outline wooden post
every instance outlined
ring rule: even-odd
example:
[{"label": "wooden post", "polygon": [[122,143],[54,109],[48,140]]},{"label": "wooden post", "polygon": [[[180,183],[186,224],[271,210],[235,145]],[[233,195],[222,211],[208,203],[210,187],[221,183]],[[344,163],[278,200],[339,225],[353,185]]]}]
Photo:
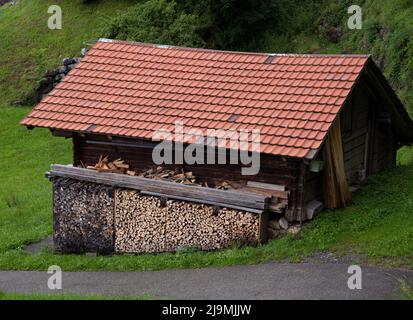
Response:
[{"label": "wooden post", "polygon": [[298,187],[298,201],[297,216],[300,223],[301,224],[305,219],[306,221],[305,199],[305,188],[307,165],[306,165],[304,160],[301,160],[299,166],[300,166],[299,170]]}]

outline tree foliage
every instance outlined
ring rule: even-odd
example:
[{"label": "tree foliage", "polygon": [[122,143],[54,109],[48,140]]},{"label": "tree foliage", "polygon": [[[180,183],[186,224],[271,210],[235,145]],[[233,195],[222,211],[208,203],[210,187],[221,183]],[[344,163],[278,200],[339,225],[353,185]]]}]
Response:
[{"label": "tree foliage", "polygon": [[197,47],[204,46],[204,42],[201,37],[197,32],[197,14],[187,13],[180,10],[174,1],[158,0],[149,0],[149,1],[133,6],[126,12],[120,14],[109,22],[104,31],[104,36],[109,38],[154,43]]},{"label": "tree foliage", "polygon": [[201,26],[203,34],[210,46],[223,49],[251,49],[257,46],[265,30],[273,28],[277,30],[281,28],[285,18],[288,17],[287,11],[289,6],[291,6],[291,1],[283,0],[177,0],[180,5],[186,12],[195,11],[201,18]]}]

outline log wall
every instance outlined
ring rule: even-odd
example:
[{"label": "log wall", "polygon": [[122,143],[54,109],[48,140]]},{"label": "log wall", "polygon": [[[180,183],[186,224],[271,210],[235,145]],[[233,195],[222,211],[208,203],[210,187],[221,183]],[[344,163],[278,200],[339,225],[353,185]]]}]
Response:
[{"label": "log wall", "polygon": [[[152,150],[157,142],[146,141],[124,138],[114,138],[111,140],[102,135],[90,135],[86,137],[75,136],[73,139],[74,145],[74,164],[78,165],[82,162],[86,164],[94,165],[99,159],[100,155],[107,155],[110,160],[121,158],[131,165],[132,170],[143,171],[155,166],[152,160]],[[277,157],[263,154],[261,154],[260,165],[260,170],[258,174],[253,176],[241,175],[241,165],[222,164],[188,165],[189,164],[166,166],[169,167],[184,167],[186,171],[191,172],[198,177],[206,177],[237,181],[256,181],[284,185],[288,188],[292,188],[295,182],[296,176],[299,169],[299,160],[290,158]]]},{"label": "log wall", "polygon": [[[212,165],[190,165],[189,164],[164,166],[169,168],[179,167],[183,167],[186,172],[191,172],[196,176],[206,181],[211,185],[217,179],[232,181],[238,181],[242,183],[249,181],[254,181],[281,185],[285,186],[290,195],[286,212],[286,216],[289,221],[300,221],[302,218],[302,203],[304,187],[300,178],[302,178],[301,159],[287,158],[261,154],[260,163],[260,170],[258,174],[253,176],[246,176],[241,174],[241,165],[222,164]],[[156,142],[145,141],[141,140],[124,138],[114,138],[110,139],[102,135],[89,135],[82,137],[74,135],[73,139],[74,145],[74,164],[79,165],[82,163],[86,165],[94,165],[99,159],[100,155],[108,156],[110,160],[121,158],[130,164],[132,170],[139,172],[144,171],[154,166],[152,159],[152,150]]]}]

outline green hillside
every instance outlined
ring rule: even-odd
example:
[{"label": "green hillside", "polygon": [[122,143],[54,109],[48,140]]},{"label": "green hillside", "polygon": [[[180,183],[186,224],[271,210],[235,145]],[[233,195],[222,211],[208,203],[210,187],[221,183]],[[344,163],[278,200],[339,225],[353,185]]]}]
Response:
[{"label": "green hillside", "polygon": [[239,0],[177,0],[173,2],[165,0],[136,1],[130,0],[97,0],[93,1],[67,0],[59,1],[63,16],[63,30],[51,30],[47,29],[48,7],[56,2],[51,0],[19,0],[17,6],[6,5],[0,8],[0,106],[32,104],[35,89],[44,72],[49,68],[58,66],[64,57],[78,55],[81,48],[102,36],[124,39],[182,45],[241,50],[272,52],[371,53],[409,110],[413,110],[413,25],[413,3],[408,0],[363,0],[358,2],[363,9],[363,30],[349,30],[347,26],[347,8],[354,2],[349,0],[315,0],[306,2],[294,0],[243,1]]},{"label": "green hillside", "polygon": [[[45,70],[59,66],[64,57],[79,55],[80,49],[102,36],[122,39],[225,49],[273,52],[348,53],[371,53],[413,116],[413,2],[409,0],[360,0],[364,15],[363,30],[348,30],[347,25],[347,7],[354,1],[342,0],[330,1],[324,0],[304,1],[292,0],[242,0],[220,0],[176,0],[176,3],[164,0],[99,0],[91,1],[69,0],[19,0],[14,8],[8,4],[0,8],[0,138],[2,170],[0,174],[0,269],[44,269],[56,263],[66,270],[148,270],[262,262],[277,259],[291,259],[296,260],[319,251],[332,251],[339,254],[353,254],[376,263],[413,267],[413,192],[413,149],[406,147],[398,154],[398,168],[370,178],[368,182],[354,198],[354,202],[347,210],[327,211],[305,226],[303,232],[295,236],[289,235],[258,248],[246,247],[213,252],[179,252],[175,254],[106,257],[68,256],[55,256],[49,249],[31,256],[21,249],[24,245],[43,238],[52,232],[50,183],[43,176],[51,163],[69,163],[71,159],[71,143],[63,138],[53,138],[47,130],[37,129],[29,131],[17,124],[32,107],[36,88]],[[57,2],[63,9],[63,30],[49,30],[47,26],[47,7]]]},{"label": "green hillside", "polygon": [[48,7],[57,3],[52,0],[19,0],[15,7],[8,4],[0,8],[0,106],[6,106],[12,104],[24,104],[31,101],[35,89],[44,72],[50,68],[57,67],[63,58],[69,56],[78,56],[85,42],[92,42],[99,38],[103,26],[108,19],[137,1],[127,0],[105,0],[93,2],[89,4],[82,4],[77,0],[63,0],[58,2],[62,9],[62,30],[49,30],[47,24],[49,16]]}]

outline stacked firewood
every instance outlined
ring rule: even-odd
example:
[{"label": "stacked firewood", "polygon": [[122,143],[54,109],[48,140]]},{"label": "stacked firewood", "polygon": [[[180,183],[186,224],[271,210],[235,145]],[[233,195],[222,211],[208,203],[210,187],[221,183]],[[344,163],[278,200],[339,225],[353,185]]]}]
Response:
[{"label": "stacked firewood", "polygon": [[101,172],[105,172],[125,174],[132,176],[138,176],[146,178],[169,181],[189,185],[195,185],[214,188],[222,190],[226,190],[233,189],[233,187],[228,181],[215,181],[209,184],[207,182],[197,178],[192,172],[187,172],[182,168],[177,168],[171,169],[158,166],[154,167],[139,173],[131,169],[129,164],[120,158],[113,161],[109,161],[108,157],[101,155],[98,161],[95,165],[86,165],[81,163],[81,167],[94,170]]},{"label": "stacked firewood", "polygon": [[86,166],[82,163],[82,167],[84,167],[88,169],[96,170],[100,172],[120,173],[125,174],[132,176],[133,176],[137,175],[135,171],[129,170],[130,166],[123,160],[119,158],[113,161],[109,161],[107,155],[106,157],[100,156],[100,157],[97,163],[93,166]]},{"label": "stacked firewood", "polygon": [[147,178],[170,181],[183,184],[191,185],[195,185],[214,188],[224,190],[233,189],[229,182],[225,181],[215,181],[214,184],[209,184],[205,181],[202,181],[191,172],[187,172],[182,168],[169,169],[158,166],[145,171],[139,174],[139,176]]},{"label": "stacked firewood", "polygon": [[177,169],[173,170],[165,168],[158,166],[158,167],[147,170],[139,174],[139,176],[147,178],[165,180],[171,181],[183,184],[196,184],[196,177],[190,172],[185,172],[184,169]]},{"label": "stacked firewood", "polygon": [[138,191],[118,190],[116,194],[115,217],[115,251],[123,253],[162,252],[167,252],[191,248],[210,250],[228,247],[235,243],[242,244],[256,244],[260,242],[259,223],[259,216],[255,214],[223,209],[217,213],[210,206],[179,201],[168,200],[164,205],[159,198],[140,195]]},{"label": "stacked firewood", "polygon": [[110,187],[103,185],[63,178],[57,178],[53,180],[54,218],[54,248],[56,252],[63,253],[78,253],[85,252],[112,253],[114,250],[113,233],[114,201],[113,192]]}]

